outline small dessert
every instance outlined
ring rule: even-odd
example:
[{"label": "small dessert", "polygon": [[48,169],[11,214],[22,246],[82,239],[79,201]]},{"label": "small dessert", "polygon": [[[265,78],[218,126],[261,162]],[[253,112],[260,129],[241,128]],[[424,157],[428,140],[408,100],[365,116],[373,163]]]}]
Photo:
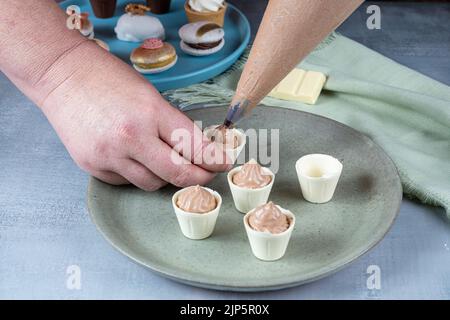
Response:
[{"label": "small dessert", "polygon": [[251,228],[256,231],[263,232],[268,232],[272,234],[277,234],[281,233],[285,231],[289,228],[290,223],[288,215],[283,214],[280,208],[276,206],[273,202],[269,202],[254,209],[248,217],[248,223]]},{"label": "small dessert", "polygon": [[177,206],[181,209],[188,212],[195,213],[206,213],[211,211],[215,209],[217,205],[217,201],[213,194],[201,187],[197,185],[198,186],[189,187],[179,194],[178,198],[176,202]]},{"label": "small dessert", "polygon": [[251,247],[253,254],[259,259],[266,261],[272,261],[280,259],[284,255],[290,239],[291,234],[295,224],[295,216],[290,212],[271,202],[255,208],[247,213],[244,217],[244,224]]},{"label": "small dessert", "polygon": [[145,40],[141,46],[132,51],[130,58],[134,68],[141,73],[146,74],[152,74],[162,72],[169,69],[175,65],[177,61],[177,55],[175,49],[172,45],[157,38]]},{"label": "small dessert", "polygon": [[163,26],[158,18],[146,15],[146,13],[150,10],[147,6],[140,4],[128,4],[125,8],[125,13],[119,18],[114,30],[119,40],[133,42],[140,42],[150,38],[157,38],[163,40],[165,39],[165,31]]},{"label": "small dessert", "polygon": [[110,48],[108,44],[102,40],[95,38],[92,40],[94,41],[102,48],[107,51],[110,51]]},{"label": "small dessert", "polygon": [[310,154],[300,158],[296,163],[295,167],[304,199],[313,203],[324,203],[330,201],[332,198],[342,171],[343,166],[339,160],[331,156],[323,154]]},{"label": "small dessert", "polygon": [[206,137],[210,140],[224,147],[225,152],[230,160],[234,163],[241,152],[245,146],[246,142],[246,137],[245,133],[240,130],[233,128],[226,128],[220,125],[211,125],[213,126],[206,127],[203,131]]},{"label": "small dessert", "polygon": [[94,28],[92,23],[90,22],[88,13],[81,13],[80,8],[75,5],[71,5],[66,8],[66,13],[68,17],[66,21],[66,26],[71,30],[77,30],[84,36],[91,40],[95,41],[99,46],[108,51],[109,51],[109,45],[105,42],[99,39],[94,38]]},{"label": "small dessert", "polygon": [[222,27],[224,23],[224,19],[225,13],[227,6],[224,0],[188,0],[185,4],[185,11],[189,22],[208,21],[217,24]]},{"label": "small dessert", "polygon": [[113,17],[115,11],[116,5],[117,0],[90,0],[91,6],[93,10],[94,14],[97,18],[109,18]]},{"label": "small dessert", "polygon": [[89,14],[85,12],[81,12],[79,7],[75,5],[71,5],[66,8],[66,13],[68,16],[66,23],[67,28],[71,30],[77,30],[84,36],[90,39],[94,39],[94,29],[93,25],[89,19]]},{"label": "small dessert", "polygon": [[218,215],[221,206],[222,200],[221,196],[216,192],[208,188],[199,186],[194,186],[185,188],[175,193],[172,199],[172,203],[181,230],[184,236],[191,239],[203,239],[209,237],[213,232]]},{"label": "small dessert", "polygon": [[237,134],[231,129],[228,129],[224,127],[218,126],[212,132],[210,139],[210,140],[214,142],[219,143],[227,147],[232,149],[236,148],[239,144],[239,138]]},{"label": "small dessert", "polygon": [[225,43],[224,36],[224,30],[217,24],[205,21],[199,21],[201,22],[190,23],[181,27],[179,31],[179,35],[181,39],[180,43],[180,47],[185,53],[196,56],[203,56],[212,54],[222,49]]},{"label": "small dessert", "polygon": [[252,158],[250,161],[243,165],[241,169],[237,173],[233,175],[232,180],[233,183],[238,186],[244,188],[254,189],[261,188],[269,184],[272,180],[272,174],[267,174],[259,164]]},{"label": "small dessert", "polygon": [[147,4],[150,8],[152,13],[158,14],[162,14],[166,13],[170,11],[170,8],[171,0],[147,0]]},{"label": "small dessert", "polygon": [[275,176],[273,172],[269,169],[261,166],[252,158],[250,161],[239,167],[234,168],[228,173],[227,178],[230,188],[236,209],[242,213],[246,213],[250,210],[258,206],[266,203],[269,197],[273,184]]}]

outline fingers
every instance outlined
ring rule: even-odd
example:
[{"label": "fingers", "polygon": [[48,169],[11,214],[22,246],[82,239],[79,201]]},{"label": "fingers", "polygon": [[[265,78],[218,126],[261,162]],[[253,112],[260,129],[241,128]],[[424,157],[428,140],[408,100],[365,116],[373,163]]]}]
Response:
[{"label": "fingers", "polygon": [[158,176],[163,180],[167,181],[176,186],[183,187],[194,185],[203,185],[209,182],[215,175],[215,174],[193,164],[182,156],[163,141],[157,138],[150,138],[144,149],[132,155],[131,156],[145,166],[149,170]]},{"label": "fingers", "polygon": [[130,182],[126,179],[120,175],[110,171],[102,171],[101,170],[97,171],[91,172],[92,175],[101,180],[107,183],[114,185],[118,185],[129,184]]},{"label": "fingers", "polygon": [[141,189],[148,191],[154,191],[162,187],[167,184],[167,183],[154,174],[145,167],[139,163],[132,159],[125,159],[116,164],[122,175],[120,175],[111,171],[101,170],[93,172],[92,175],[101,180],[107,183],[114,185],[122,185],[131,183]]},{"label": "fingers", "polygon": [[168,183],[163,180],[156,175],[147,168],[138,162],[132,159],[123,159],[116,164],[119,171],[124,178],[134,185],[146,191],[154,191],[166,185]]},{"label": "fingers", "polygon": [[186,159],[204,169],[215,172],[225,171],[229,170],[232,165],[231,161],[227,156],[223,148],[219,148],[217,144],[213,143],[203,135],[202,130],[196,125],[185,115],[176,108],[167,108],[161,113],[159,121],[159,132],[160,138]]}]

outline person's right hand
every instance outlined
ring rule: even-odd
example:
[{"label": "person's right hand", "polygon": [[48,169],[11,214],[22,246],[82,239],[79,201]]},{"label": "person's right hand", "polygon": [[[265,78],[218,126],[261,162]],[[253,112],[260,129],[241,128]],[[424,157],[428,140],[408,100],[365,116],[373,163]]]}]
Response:
[{"label": "person's right hand", "polygon": [[[199,184],[204,185],[213,178],[215,172],[228,170],[230,166],[224,153],[220,150],[203,135],[201,130],[184,114],[170,105],[148,82],[129,66],[103,51],[89,50],[95,53],[87,63],[70,74],[69,78],[54,72],[48,77],[61,77],[65,80],[41,100],[41,107],[75,161],[80,167],[99,179],[112,184],[120,184],[131,183],[145,190],[156,190],[168,182],[179,187]],[[184,129],[191,136],[181,144],[173,134],[178,129]],[[65,64],[71,62],[64,59]],[[92,43],[86,46],[96,45]]]}]

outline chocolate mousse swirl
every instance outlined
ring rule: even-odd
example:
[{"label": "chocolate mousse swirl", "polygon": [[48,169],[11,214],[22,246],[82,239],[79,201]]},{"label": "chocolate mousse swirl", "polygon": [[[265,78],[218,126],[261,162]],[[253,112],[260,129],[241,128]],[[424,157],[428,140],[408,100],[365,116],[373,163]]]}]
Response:
[{"label": "chocolate mousse swirl", "polygon": [[235,174],[232,178],[232,182],[236,185],[243,188],[247,188],[254,189],[261,188],[269,184],[272,180],[272,176],[264,172],[262,167],[252,158],[249,162],[245,163],[239,172]]},{"label": "chocolate mousse swirl", "polygon": [[205,189],[198,185],[196,186],[189,187],[179,194],[176,205],[181,209],[187,212],[196,213],[206,213],[211,211],[216,208],[217,204],[215,196]]},{"label": "chocolate mousse swirl", "polygon": [[273,202],[269,202],[254,209],[254,211],[249,215],[248,219],[248,223],[251,228],[257,231],[264,232],[268,232],[274,234],[282,233],[288,229],[290,225],[290,221],[289,217],[282,212]]},{"label": "chocolate mousse swirl", "polygon": [[210,140],[217,143],[222,144],[227,148],[237,148],[239,145],[239,141],[238,137],[232,129],[228,129],[224,127],[220,126],[219,126],[214,129],[212,136],[211,135]]}]

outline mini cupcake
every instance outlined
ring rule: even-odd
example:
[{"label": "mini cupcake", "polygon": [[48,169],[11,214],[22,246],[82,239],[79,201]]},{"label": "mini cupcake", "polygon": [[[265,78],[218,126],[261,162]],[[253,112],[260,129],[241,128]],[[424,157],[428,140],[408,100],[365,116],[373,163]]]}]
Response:
[{"label": "mini cupcake", "polygon": [[222,49],[224,45],[224,30],[219,25],[205,21],[190,23],[181,27],[179,31],[179,35],[181,39],[180,43],[180,47],[185,53],[196,56],[203,56],[212,54]]},{"label": "mini cupcake", "polygon": [[286,250],[290,239],[291,234],[295,224],[295,217],[291,212],[280,207],[272,202],[269,202],[250,211],[243,217],[244,224],[251,247],[253,254],[259,259],[266,261],[272,261],[277,260],[284,256]]},{"label": "mini cupcake", "polygon": [[221,196],[216,192],[208,188],[198,186],[194,186],[185,188],[175,193],[172,199],[173,207],[183,235],[191,239],[203,239],[209,237],[213,232],[218,215],[221,206],[222,200]]},{"label": "mini cupcake", "polygon": [[330,201],[332,198],[338,182],[343,166],[338,160],[331,156],[323,154],[312,154],[301,157],[297,162],[295,166],[301,189],[304,199],[313,203],[324,203]]},{"label": "mini cupcake", "polygon": [[207,138],[223,147],[225,152],[230,160],[234,163],[245,146],[246,142],[246,137],[245,133],[240,130],[233,128],[226,128],[220,125],[215,125],[206,127],[203,131]]},{"label": "mini cupcake", "polygon": [[250,161],[239,167],[234,168],[228,173],[227,177],[236,209],[241,212],[246,213],[252,209],[267,202],[273,185],[275,176],[270,169],[262,167],[252,158]]},{"label": "mini cupcake", "polygon": [[151,12],[155,14],[162,14],[167,13],[171,10],[170,9],[171,0],[147,0],[147,4],[150,8]]},{"label": "mini cupcake", "polygon": [[113,17],[115,11],[116,5],[117,0],[90,0],[90,3],[93,10],[94,14],[97,18],[109,18]]},{"label": "mini cupcake", "polygon": [[177,63],[177,55],[174,47],[170,44],[159,39],[154,38],[145,40],[141,46],[133,50],[131,54],[130,59],[135,69],[141,73],[146,74],[152,74],[161,72],[171,68]]},{"label": "mini cupcake", "polygon": [[217,24],[222,27],[224,23],[224,18],[227,5],[224,0],[188,0],[185,4],[185,11],[189,22],[208,21]]},{"label": "mini cupcake", "polygon": [[146,15],[146,13],[150,10],[147,6],[140,4],[128,4],[125,8],[125,13],[118,20],[114,30],[119,40],[131,42],[141,42],[149,38],[157,38],[163,40],[165,39],[165,31],[163,26],[158,18]]}]

